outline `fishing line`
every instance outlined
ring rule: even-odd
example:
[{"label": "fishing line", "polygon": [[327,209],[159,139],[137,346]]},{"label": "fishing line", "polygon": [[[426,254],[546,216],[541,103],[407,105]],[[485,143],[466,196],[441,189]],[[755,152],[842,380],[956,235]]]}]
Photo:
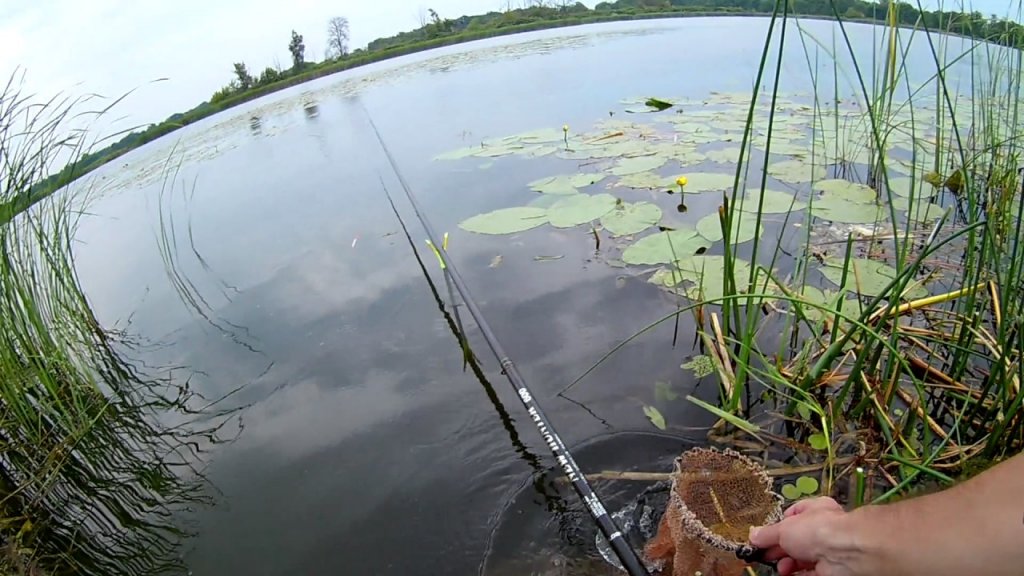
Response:
[{"label": "fishing line", "polygon": [[449,258],[443,243],[438,242],[438,238],[405,179],[368,110],[363,105],[363,110],[387,160],[441,262],[444,272],[451,280],[481,332],[482,336],[501,366],[503,373],[515,390],[518,397],[553,455],[591,516],[630,576],[650,576],[647,569],[607,511],[599,497],[594,491],[563,442],[536,401],[532,393],[513,362],[506,353],[485,319],[453,262]]}]

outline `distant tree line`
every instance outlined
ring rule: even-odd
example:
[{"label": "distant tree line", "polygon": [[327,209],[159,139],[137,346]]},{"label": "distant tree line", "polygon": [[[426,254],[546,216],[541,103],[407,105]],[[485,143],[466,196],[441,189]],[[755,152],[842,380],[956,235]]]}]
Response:
[{"label": "distant tree line", "polygon": [[[365,49],[350,50],[350,25],[345,17],[332,17],[327,26],[327,51],[322,62],[306,61],[304,37],[293,30],[287,45],[293,64],[289,69],[267,67],[255,76],[242,61],[233,63],[234,78],[207,101],[186,112],[174,114],[162,122],[129,134],[102,150],[88,154],[33,188],[34,197],[53,190],[132,149],[186,125],[227,108],[280,89],[342,70],[385,59],[449,44],[528,30],[592,22],[707,13],[734,14],[769,14],[775,9],[775,0],[620,0],[598,3],[593,10],[581,3],[564,0],[521,0],[522,6],[516,9],[509,0],[505,10],[449,20],[430,8],[422,14],[420,28],[370,42]],[[972,12],[918,10],[913,4],[898,1],[894,5],[900,24],[967,36],[1021,49],[1024,45],[1024,26],[1013,21]],[[794,15],[886,22],[890,6],[886,0],[789,0],[789,12]]]}]

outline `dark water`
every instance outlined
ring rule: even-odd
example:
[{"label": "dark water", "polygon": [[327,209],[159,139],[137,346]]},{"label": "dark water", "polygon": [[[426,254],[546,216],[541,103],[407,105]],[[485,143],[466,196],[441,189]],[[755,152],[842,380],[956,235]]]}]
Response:
[{"label": "dark water", "polygon": [[[211,452],[206,472],[219,493],[217,507],[197,512],[187,558],[194,574],[475,574],[582,573],[571,565],[593,555],[592,536],[570,495],[542,476],[552,462],[468,317],[463,318],[484,370],[481,378],[465,369],[458,344],[382,192],[380,178],[399,197],[399,188],[365,120],[372,115],[436,228],[451,233],[450,250],[491,324],[567,443],[582,446],[577,457],[584,469],[667,470],[671,457],[701,437],[711,418],[684,400],[654,402],[654,381],[669,381],[677,392],[715,398],[714,381],[696,382],[678,366],[693,353],[693,322],[683,317],[679,346],[672,347],[672,324],[661,326],[625,348],[573,390],[573,403],[554,395],[622,340],[671,309],[672,300],[633,271],[609,266],[587,231],[542,229],[511,237],[483,237],[462,232],[456,223],[479,212],[520,203],[524,183],[570,169],[573,163],[555,158],[466,162],[431,162],[436,154],[486,139],[543,127],[591,125],[628,97],[750,91],[763,42],[766,20],[739,18],[615,24],[538,33],[435,51],[303,85],[216,116],[133,153],[95,175],[98,199],[82,228],[78,260],[88,294],[105,323],[125,327],[151,341],[152,362],[183,367],[176,373],[212,398],[239,388],[229,401],[246,405],[236,441]],[[398,202],[448,313],[452,308],[440,274],[407,203]],[[808,90],[806,64],[795,36],[783,73],[790,90]],[[644,436],[654,430],[640,408],[655,403],[669,423],[668,436]],[[598,485],[598,492],[617,502],[641,487]],[[809,22],[806,27],[831,35],[831,23]],[[853,32],[870,41],[871,29],[854,25]],[[657,199],[670,212],[673,198]]]}]

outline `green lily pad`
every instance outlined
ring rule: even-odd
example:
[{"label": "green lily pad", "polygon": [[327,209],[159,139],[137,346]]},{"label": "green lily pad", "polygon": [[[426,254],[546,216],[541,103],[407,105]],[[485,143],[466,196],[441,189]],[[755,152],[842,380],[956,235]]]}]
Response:
[{"label": "green lily pad", "polygon": [[460,228],[470,232],[496,235],[516,233],[528,230],[548,223],[548,211],[541,208],[533,207],[515,207],[501,209],[471,217],[459,224]]},{"label": "green lily pad", "polygon": [[[689,182],[685,188],[685,193],[698,193],[714,191],[729,191],[733,189],[735,178],[735,174],[713,173],[698,172],[694,173],[683,174]],[[673,183],[676,179],[672,178]]]},{"label": "green lily pad", "polygon": [[559,175],[540,179],[527,184],[532,190],[546,194],[565,195],[569,195],[576,194],[580,188],[599,182],[605,178],[605,174],[601,173],[579,173],[573,174]]},{"label": "green lily pad", "polygon": [[617,165],[610,170],[610,174],[621,176],[649,171],[663,166],[666,162],[666,158],[659,156],[643,156],[634,158],[625,158],[619,161]]},{"label": "green lily pad", "polygon": [[481,147],[473,155],[477,157],[494,158],[514,154],[526,148],[522,144],[512,143],[513,144],[494,145]]},{"label": "green lily pad", "polygon": [[795,184],[812,182],[824,178],[826,174],[825,168],[820,164],[812,164],[811,162],[802,160],[788,160],[769,164],[767,167],[768,174],[781,181]]},{"label": "green lily pad", "polygon": [[622,260],[628,264],[664,264],[693,254],[701,248],[706,248],[711,244],[697,233],[695,229],[682,228],[676,230],[666,231],[646,236],[625,249],[622,255]]},{"label": "green lily pad", "polygon": [[565,134],[562,129],[548,128],[541,129],[511,136],[505,138],[506,141],[533,144],[559,142],[565,140]]},{"label": "green lily pad", "polygon": [[561,148],[554,146],[532,146],[519,151],[516,153],[532,158],[537,158],[549,155],[557,152]]},{"label": "green lily pad", "polygon": [[[689,299],[696,301],[711,301],[721,299],[725,291],[725,256],[715,255],[696,255],[678,259],[674,267],[659,269],[648,282],[671,288],[676,286],[681,282],[687,282],[684,292]],[[746,286],[750,272],[750,264],[742,259],[733,259],[734,279],[738,286]]]},{"label": "green lily pad", "polygon": [[852,202],[871,203],[875,201],[877,194],[875,190],[866,185],[852,182],[842,179],[830,179],[816,182],[811,189],[822,192],[834,197],[838,197]]},{"label": "green lily pad", "polygon": [[655,172],[641,172],[620,177],[618,185],[636,189],[657,189],[670,188],[675,186],[674,181],[670,178],[660,175]]},{"label": "green lily pad", "polygon": [[[747,213],[737,212],[733,215],[732,228],[732,244],[736,245],[744,243],[753,239],[757,233],[756,216]],[[716,242],[723,239],[723,232],[718,212],[713,212],[700,220],[696,226],[699,233],[710,242]],[[759,230],[763,233],[763,227]]]},{"label": "green lily pad", "polygon": [[[850,260],[850,267],[847,274],[846,288],[865,296],[878,296],[893,280],[897,274],[896,269],[882,262],[866,259],[856,258]],[[843,272],[843,261],[828,262],[820,268],[823,275],[834,284],[839,285],[842,280]],[[911,281],[908,293],[904,294],[904,298],[915,299],[926,297],[929,292],[924,286],[918,285]]]},{"label": "green lily pad", "polygon": [[798,297],[810,304],[814,304],[816,306],[803,306],[802,309],[804,315],[813,322],[819,321],[823,318],[831,316],[826,310],[835,310],[842,295],[839,293],[828,290],[824,291],[814,286],[804,285]]},{"label": "green lily pad", "polygon": [[914,179],[907,177],[893,177],[888,179],[888,190],[894,194],[901,197],[908,198],[914,195],[918,198],[924,197],[927,193],[923,187],[926,183],[922,177],[918,177]]},{"label": "green lily pad", "polygon": [[788,500],[797,500],[801,498],[804,494],[793,484],[784,484],[781,489],[782,495]]},{"label": "green lily pad", "polygon": [[656,407],[644,405],[643,410],[644,413],[654,426],[661,430],[666,430],[667,426],[666,421],[664,417]]},{"label": "green lily pad", "polygon": [[537,207],[545,210],[545,211],[560,201],[564,199],[564,196],[549,194],[539,194],[534,199],[527,203],[527,207]]},{"label": "green lily pad", "polygon": [[764,201],[760,204],[761,191],[757,189],[748,190],[746,198],[737,201],[737,207],[745,212],[756,213],[760,209],[763,214],[783,214],[791,211],[796,212],[806,209],[806,203],[795,199],[792,193],[768,189],[764,190]]},{"label": "green lily pad", "polygon": [[885,220],[888,212],[884,208],[873,203],[865,203],[851,200],[835,195],[826,195],[814,201],[811,210],[813,216],[831,221],[852,224],[866,224]]},{"label": "green lily pad", "polygon": [[812,416],[811,411],[807,404],[801,402],[797,404],[796,409],[799,416],[805,421],[809,422]]},{"label": "green lily pad", "polygon": [[435,156],[433,160],[457,160],[469,157],[474,155],[481,150],[481,146],[472,146],[464,148],[451,151]]},{"label": "green lily pad", "polygon": [[731,147],[721,148],[705,152],[705,155],[708,160],[718,163],[725,164],[737,164],[742,150],[737,146],[733,146]]},{"label": "green lily pad", "polygon": [[555,204],[548,210],[547,214],[551,224],[558,228],[568,228],[583,224],[600,218],[615,208],[617,199],[609,194],[590,195],[586,194],[578,194],[564,199]]},{"label": "green lily pad", "polygon": [[946,211],[946,209],[936,204],[918,200],[911,207],[910,198],[893,198],[891,205],[896,209],[907,213],[908,217],[915,222],[926,223],[940,219]]},{"label": "green lily pad", "polygon": [[812,495],[818,492],[819,486],[819,482],[814,478],[810,476],[802,476],[796,479],[795,486],[803,495]]},{"label": "green lily pad", "polygon": [[[774,132],[770,148],[770,154],[805,157],[810,156],[811,152],[811,148],[809,145],[796,142],[777,140],[778,136],[778,132]],[[757,146],[763,152],[767,149],[763,143]],[[819,156],[822,156],[819,148]]]},{"label": "green lily pad", "polygon": [[810,435],[808,439],[810,446],[816,450],[826,450],[828,447],[828,441],[824,434],[819,432]]},{"label": "green lily pad", "polygon": [[636,234],[658,223],[662,216],[662,211],[658,206],[647,202],[640,202],[636,203],[625,203],[617,206],[610,212],[601,217],[601,225],[614,236],[619,236]]}]

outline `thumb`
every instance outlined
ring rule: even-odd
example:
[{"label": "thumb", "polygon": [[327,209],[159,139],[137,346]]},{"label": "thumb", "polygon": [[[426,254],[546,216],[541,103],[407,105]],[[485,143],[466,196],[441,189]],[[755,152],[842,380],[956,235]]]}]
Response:
[{"label": "thumb", "polygon": [[778,546],[781,538],[781,523],[777,523],[761,527],[752,527],[750,531],[749,537],[751,544],[759,548],[768,548]]}]

